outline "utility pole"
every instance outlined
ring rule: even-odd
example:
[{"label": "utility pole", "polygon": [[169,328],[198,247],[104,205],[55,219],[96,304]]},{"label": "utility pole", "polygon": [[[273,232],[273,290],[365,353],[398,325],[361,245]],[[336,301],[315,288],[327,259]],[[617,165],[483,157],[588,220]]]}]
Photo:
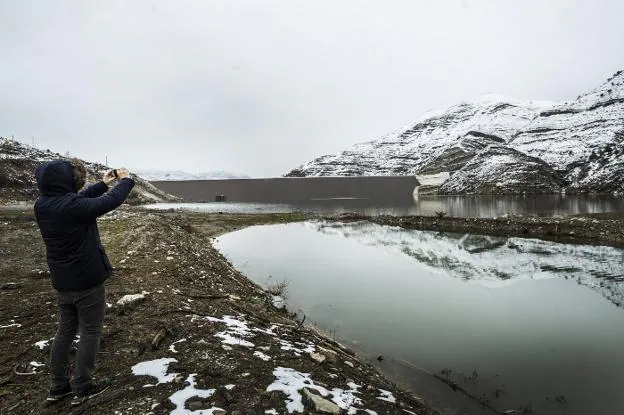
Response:
[{"label": "utility pole", "polygon": [[108,158],[106,154],[105,157],[105,166],[108,167]]}]

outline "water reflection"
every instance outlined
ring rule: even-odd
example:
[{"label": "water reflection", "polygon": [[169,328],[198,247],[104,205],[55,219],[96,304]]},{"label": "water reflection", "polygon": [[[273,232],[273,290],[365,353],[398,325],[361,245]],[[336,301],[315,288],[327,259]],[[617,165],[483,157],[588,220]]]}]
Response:
[{"label": "water reflection", "polygon": [[[447,235],[379,226],[365,223],[343,224],[309,222],[301,224],[277,225],[250,228],[219,237],[216,246],[242,271],[260,285],[270,281],[288,281],[289,303],[306,314],[310,321],[368,355],[385,372],[450,413],[485,414],[493,413],[439,381],[440,377],[455,383],[472,396],[485,399],[500,413],[509,410],[532,409],[534,413],[575,415],[624,413],[624,398],[619,391],[624,379],[624,313],[621,308],[624,270],[623,250],[605,247],[569,245],[533,240],[465,235]],[[374,357],[384,355],[383,362],[377,362]]]},{"label": "water reflection", "polygon": [[460,217],[499,217],[507,215],[536,216],[550,216],[574,214],[586,214],[616,212],[624,213],[624,198],[605,195],[505,195],[498,196],[490,195],[468,196],[428,196],[420,197],[416,202],[416,209],[420,215],[432,216],[438,211],[446,212],[449,216]]},{"label": "water reflection", "polygon": [[424,231],[407,231],[401,228],[376,226],[366,222],[351,224],[320,222],[309,222],[305,225],[320,233],[340,236],[354,240],[366,246],[379,246],[408,255],[420,263],[434,269],[444,269],[451,276],[492,288],[524,280],[544,279],[559,277],[573,280],[598,292],[620,307],[624,307],[624,250],[605,246],[570,245],[535,239],[464,234],[448,234]]},{"label": "water reflection", "polygon": [[499,217],[507,215],[536,216],[546,216],[576,214],[617,212],[624,213],[624,199],[602,195],[598,196],[576,195],[571,196],[557,195],[534,195],[532,196],[426,196],[413,200],[408,197],[397,200],[339,199],[301,201],[294,204],[243,203],[166,203],[147,205],[146,208],[169,209],[180,209],[207,212],[242,213],[269,213],[308,212],[320,215],[333,215],[352,212],[370,216],[385,215],[406,216],[411,215],[434,216],[438,211],[454,217]]}]

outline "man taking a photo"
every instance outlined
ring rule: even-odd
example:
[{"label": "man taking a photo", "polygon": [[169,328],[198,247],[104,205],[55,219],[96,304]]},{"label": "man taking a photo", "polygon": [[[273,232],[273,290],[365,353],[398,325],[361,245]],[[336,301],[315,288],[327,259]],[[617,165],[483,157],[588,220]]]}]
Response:
[{"label": "man taking a photo", "polygon": [[[74,393],[71,405],[77,405],[105,391],[108,386],[102,383],[96,384],[92,379],[96,356],[98,352],[106,304],[104,281],[112,274],[112,267],[101,242],[96,219],[122,205],[135,184],[126,169],[108,171],[101,181],[82,190],[86,180],[86,168],[80,160],[75,159],[71,161],[59,160],[44,163],[35,173],[40,195],[34,206],[35,216],[47,249],[47,258],[53,287],[56,291],[59,309],[59,326],[50,353],[51,385],[47,401],[56,402]],[[70,384],[69,356],[74,339],[78,330],[80,336],[73,377]],[[116,175],[121,180],[109,191],[109,186],[115,179]]]}]

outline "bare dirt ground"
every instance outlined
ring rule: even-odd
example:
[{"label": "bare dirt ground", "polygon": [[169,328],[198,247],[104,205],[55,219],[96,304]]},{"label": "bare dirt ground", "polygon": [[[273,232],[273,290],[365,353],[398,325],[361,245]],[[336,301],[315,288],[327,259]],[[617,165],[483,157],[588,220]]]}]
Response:
[{"label": "bare dirt ground", "polygon": [[[304,387],[339,404],[340,413],[435,414],[420,399],[404,391],[378,374],[372,366],[360,360],[349,350],[296,320],[294,316],[274,306],[270,295],[237,271],[211,246],[210,239],[222,233],[254,224],[287,222],[306,219],[300,215],[214,215],[171,212],[150,213],[129,208],[100,219],[102,237],[116,272],[107,282],[108,308],[95,377],[112,379],[114,384],[106,393],[72,409],[68,400],[51,406],[44,403],[48,391],[49,341],[56,329],[56,303],[45,260],[45,249],[31,210],[0,210],[0,414],[150,414],[189,413],[183,409],[204,410],[202,414],[241,414],[288,413],[287,404],[292,409]],[[152,387],[143,386],[158,383],[154,377],[133,374],[132,367],[138,363],[163,358],[171,358],[166,374],[176,373],[168,381]],[[141,294],[145,297],[129,305],[117,304],[124,295]],[[321,413],[320,407],[309,399],[304,399],[305,413]],[[296,391],[286,394],[289,381]]]}]

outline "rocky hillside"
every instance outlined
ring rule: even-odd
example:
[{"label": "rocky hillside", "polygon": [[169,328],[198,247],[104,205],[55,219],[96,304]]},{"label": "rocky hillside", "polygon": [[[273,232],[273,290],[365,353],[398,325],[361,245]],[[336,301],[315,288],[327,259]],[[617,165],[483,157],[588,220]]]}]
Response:
[{"label": "rocky hillside", "polygon": [[[35,179],[35,171],[41,163],[50,160],[67,158],[49,150],[44,151],[7,138],[0,137],[0,203],[33,202],[38,196]],[[137,184],[130,195],[128,202],[132,204],[149,203],[154,203],[167,201],[172,202],[179,199],[158,189],[147,181],[135,175],[131,175]],[[94,182],[101,179],[102,173],[110,168],[101,164],[85,162],[88,172],[88,182]]]},{"label": "rocky hillside", "polygon": [[577,192],[624,192],[624,71],[619,71],[600,86],[570,102],[559,103],[512,100],[504,97],[491,95],[470,103],[462,103],[443,111],[427,113],[416,123],[374,141],[358,144],[339,154],[322,156],[289,172],[287,176],[411,175],[424,176],[446,172],[447,179],[435,190],[443,193],[549,193],[562,191]]}]

